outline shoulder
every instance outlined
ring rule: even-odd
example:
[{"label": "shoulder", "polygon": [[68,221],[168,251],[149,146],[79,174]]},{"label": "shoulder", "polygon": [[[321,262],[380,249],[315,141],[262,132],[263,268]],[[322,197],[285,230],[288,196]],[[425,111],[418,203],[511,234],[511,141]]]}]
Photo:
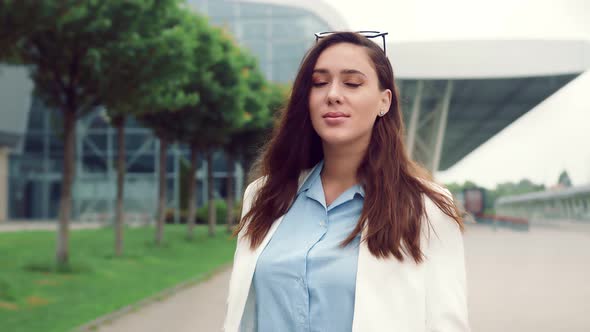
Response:
[{"label": "shoulder", "polygon": [[[465,255],[462,228],[456,220],[444,213],[428,195],[424,194],[425,209],[428,221],[426,226],[422,227],[427,235],[424,248],[425,260],[426,330],[431,331],[439,331],[470,332],[467,305],[467,282],[465,264]],[[440,184],[430,183],[430,188],[439,193],[452,199],[451,193]]]},{"label": "shoulder", "polygon": [[[431,197],[424,193],[423,194],[424,210],[425,214],[423,220],[425,221],[423,225],[428,237],[435,236],[441,239],[445,238],[450,239],[454,239],[461,238],[461,225],[454,219],[445,213],[434,201]],[[447,197],[451,201],[454,199],[450,191],[442,185],[431,181],[429,181],[424,183],[435,192]]]},{"label": "shoulder", "polygon": [[251,199],[260,189],[263,185],[266,180],[266,176],[263,176],[258,178],[249,184],[246,188],[244,194],[244,199],[249,198]]},{"label": "shoulder", "polygon": [[[242,201],[242,206],[241,219],[243,219],[246,214],[251,210],[252,204],[257,193],[263,185],[267,177],[263,176],[255,180],[248,185],[245,190]],[[241,238],[246,231],[246,227],[242,227],[242,229],[238,235],[238,238]]]}]

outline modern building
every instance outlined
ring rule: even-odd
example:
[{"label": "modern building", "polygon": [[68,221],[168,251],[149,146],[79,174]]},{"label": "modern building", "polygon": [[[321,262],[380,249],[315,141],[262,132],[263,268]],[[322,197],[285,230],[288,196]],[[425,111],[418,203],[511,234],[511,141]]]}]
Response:
[{"label": "modern building", "polygon": [[33,86],[27,77],[23,69],[11,66],[0,66],[0,222],[12,216],[12,202],[20,197],[12,191],[12,187],[9,183],[14,170],[14,165],[11,160],[11,156],[20,154],[22,150],[22,139],[26,129],[27,116],[29,112],[30,103]]},{"label": "modern building", "polygon": [[348,26],[343,18],[339,16],[338,11],[321,1],[308,0],[300,1],[270,0],[189,0],[189,5],[199,12],[209,17],[211,23],[228,29],[242,45],[249,49],[258,59],[261,67],[269,80],[277,82],[288,82],[293,80],[297,69],[304,54],[315,41],[314,33],[322,31],[341,30],[347,30]]},{"label": "modern building", "polygon": [[[59,113],[48,109],[32,94],[32,85],[24,68],[6,67],[0,70],[0,195],[0,219],[53,219],[57,217],[61,187],[63,146],[60,136],[61,119]],[[261,67],[269,80],[286,83],[293,79],[297,68],[305,52],[314,41],[313,33],[318,31],[346,29],[345,23],[333,9],[318,1],[255,1],[189,0],[188,4],[193,9],[209,17],[211,23],[228,29],[242,45],[250,49],[259,60]],[[98,110],[79,120],[77,125],[76,172],[74,187],[73,217],[78,220],[99,219],[109,220],[112,216],[116,186],[116,159],[115,130],[110,126],[103,110]],[[126,128],[127,172],[125,188],[125,207],[129,218],[151,218],[155,211],[157,195],[158,153],[159,142],[150,131],[131,120]],[[168,207],[178,208],[183,176],[184,160],[188,160],[188,152],[184,146],[173,146],[167,155]],[[225,197],[224,180],[227,176],[223,153],[216,153],[214,159],[215,192],[218,197]],[[203,203],[207,190],[205,161],[201,161],[197,174],[199,203]],[[236,172],[237,196],[241,193],[244,171],[239,168]]]},{"label": "modern building", "polygon": [[[402,98],[402,107],[407,127],[407,144],[411,155],[432,171],[447,169],[504,128],[553,94],[590,67],[590,44],[586,40],[519,39],[515,40],[480,40],[387,42],[387,53],[392,63]],[[21,137],[20,144],[14,141],[7,168],[0,162],[0,174],[9,179],[6,214],[12,219],[52,219],[56,217],[61,183],[62,144],[59,135],[60,117],[31,96],[31,85],[23,68],[0,72],[0,89],[10,91],[4,99],[17,101],[0,104],[0,125],[0,144],[3,131]],[[251,0],[191,0],[187,3],[193,9],[208,16],[213,24],[224,27],[236,36],[239,43],[248,48],[258,57],[261,68],[270,80],[281,82],[291,81],[305,52],[314,41],[313,32],[332,30],[349,30],[346,22],[331,8],[321,1]],[[77,163],[74,190],[74,215],[75,219],[98,218],[110,219],[115,191],[115,134],[101,109],[78,122]],[[131,214],[152,216],[156,205],[158,142],[150,131],[131,121],[126,128],[126,141],[128,173],[126,180],[126,210]],[[168,153],[167,173],[170,198],[167,206],[179,208],[179,193],[183,183],[183,162],[188,154],[183,146],[174,146]],[[223,181],[227,176],[223,154],[217,153],[214,161],[216,193],[222,198],[225,194]],[[201,161],[197,177],[200,202],[206,194],[205,163]],[[236,172],[237,193],[241,192],[243,169]],[[16,121],[27,124],[14,133],[5,128],[21,128],[10,124]],[[0,198],[5,187],[0,180]]]},{"label": "modern building", "polygon": [[472,40],[401,42],[388,44],[388,52],[401,90],[403,109],[407,126],[407,136],[408,147],[412,156],[432,171],[445,171],[506,127],[562,88],[590,67],[590,44],[588,40],[517,39],[513,40]]}]

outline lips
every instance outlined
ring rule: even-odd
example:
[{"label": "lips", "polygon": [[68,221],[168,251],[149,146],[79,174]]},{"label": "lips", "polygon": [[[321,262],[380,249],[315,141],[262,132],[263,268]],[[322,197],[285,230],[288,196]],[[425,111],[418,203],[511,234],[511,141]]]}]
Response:
[{"label": "lips", "polygon": [[323,118],[347,118],[351,116],[342,112],[329,112],[325,114],[324,113]]}]

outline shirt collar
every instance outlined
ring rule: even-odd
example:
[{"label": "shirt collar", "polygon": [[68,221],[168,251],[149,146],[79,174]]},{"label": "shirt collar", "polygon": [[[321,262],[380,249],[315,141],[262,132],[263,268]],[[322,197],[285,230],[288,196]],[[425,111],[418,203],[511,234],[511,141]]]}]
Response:
[{"label": "shirt collar", "polygon": [[[297,195],[303,191],[307,191],[318,177],[319,177],[324,164],[324,160],[319,161],[309,172],[303,183],[297,191]],[[365,195],[365,189],[359,184],[354,185],[354,194],[360,194],[364,199]]]},{"label": "shirt collar", "polygon": [[322,160],[317,164],[309,171],[308,175],[303,183],[300,187],[296,194],[298,194],[309,189],[312,184],[315,180],[320,174],[323,167],[324,161]]},{"label": "shirt collar", "polygon": [[365,197],[365,193],[364,188],[359,184],[354,185],[356,186],[355,189],[355,193],[357,193],[363,197],[364,199]]}]

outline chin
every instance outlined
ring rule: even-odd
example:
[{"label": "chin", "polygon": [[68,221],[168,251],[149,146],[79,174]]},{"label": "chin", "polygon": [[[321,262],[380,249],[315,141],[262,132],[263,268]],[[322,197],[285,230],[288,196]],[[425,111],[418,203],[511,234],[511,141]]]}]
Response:
[{"label": "chin", "polygon": [[321,138],[323,143],[325,144],[334,146],[339,145],[345,145],[354,143],[355,141],[359,139],[359,137],[354,136],[348,133],[335,133],[331,132],[333,133],[325,133],[319,134],[320,138]]}]

